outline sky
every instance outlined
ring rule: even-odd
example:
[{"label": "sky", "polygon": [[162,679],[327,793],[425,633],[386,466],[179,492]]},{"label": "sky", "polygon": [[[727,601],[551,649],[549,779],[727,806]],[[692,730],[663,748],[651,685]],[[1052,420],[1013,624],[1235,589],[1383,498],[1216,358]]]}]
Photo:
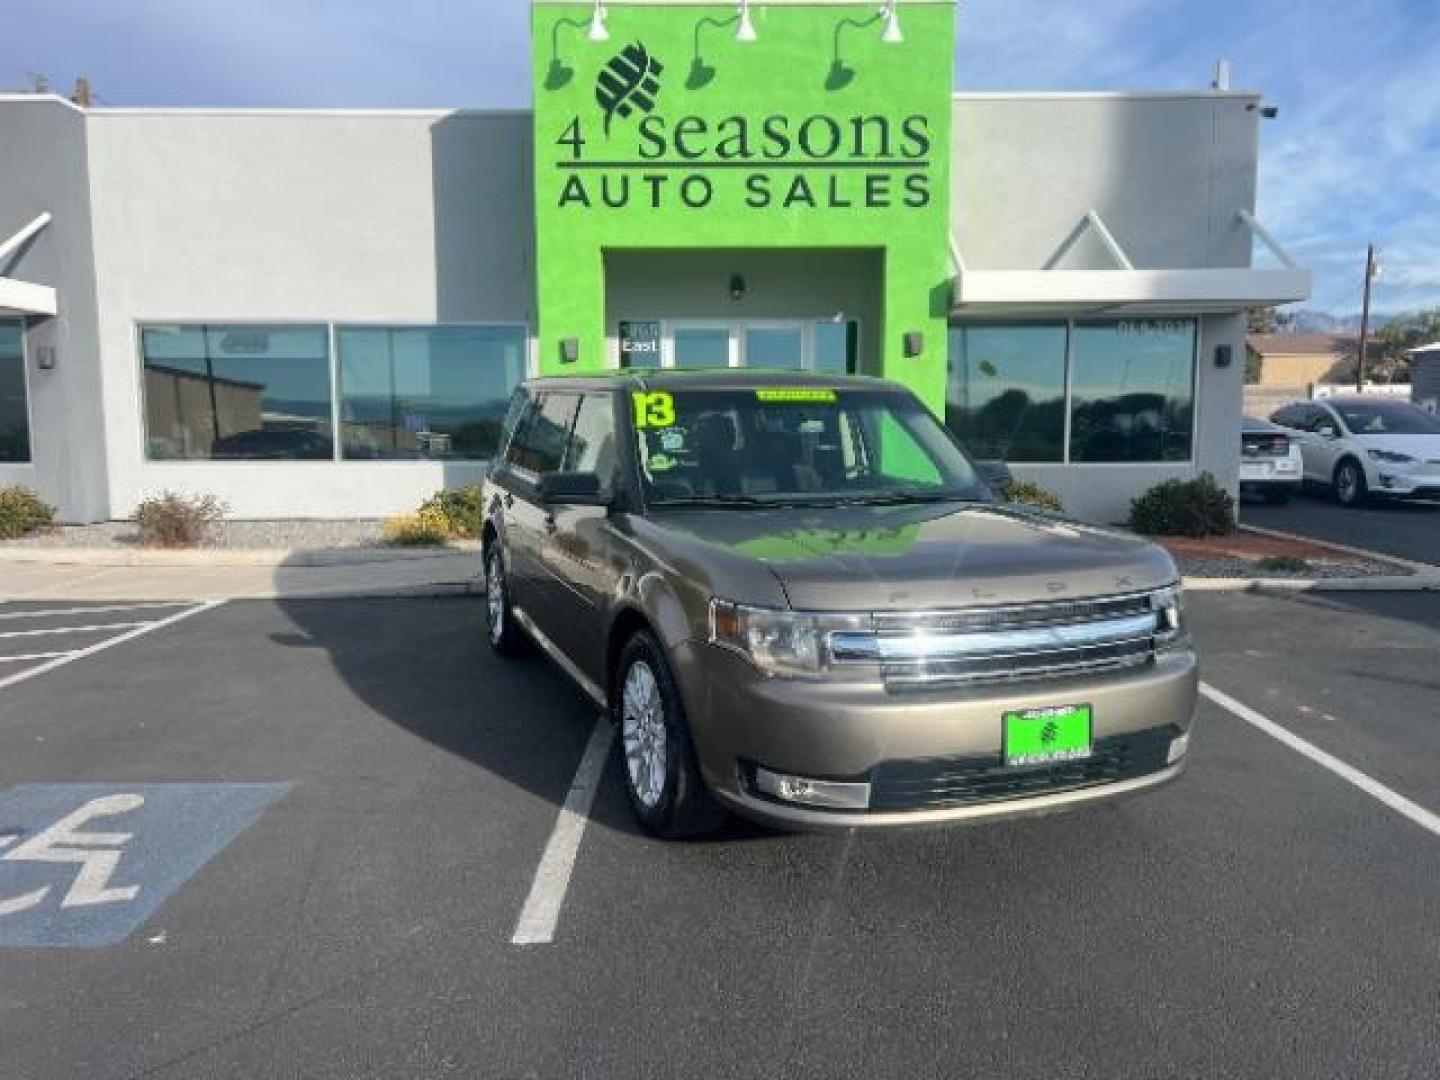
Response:
[{"label": "sky", "polygon": [[[960,0],[955,81],[960,90],[1164,90],[1208,87],[1217,57],[1230,60],[1234,88],[1260,90],[1280,114],[1262,125],[1259,219],[1316,275],[1314,298],[1305,307],[1347,316],[1359,310],[1366,243],[1383,248],[1373,305],[1384,313],[1440,305],[1440,0]],[[0,0],[0,90],[20,88],[34,72],[44,73],[63,92],[84,72],[105,105],[186,106],[527,107],[529,103],[527,0],[40,0]]]}]

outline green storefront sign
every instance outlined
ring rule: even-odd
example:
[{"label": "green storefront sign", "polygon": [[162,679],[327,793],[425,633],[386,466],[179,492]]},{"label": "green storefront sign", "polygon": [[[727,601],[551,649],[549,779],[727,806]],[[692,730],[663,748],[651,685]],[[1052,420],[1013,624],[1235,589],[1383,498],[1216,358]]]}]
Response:
[{"label": "green storefront sign", "polygon": [[880,356],[864,366],[904,380],[938,408],[945,395],[953,7],[947,0],[900,4],[904,41],[884,40],[878,3],[752,4],[755,41],[737,40],[737,4],[606,4],[607,41],[590,40],[591,3],[535,3],[532,10],[535,81],[534,167],[537,245],[538,331],[542,372],[606,368],[605,252],[622,250],[773,249],[862,249],[881,253],[878,296]]}]

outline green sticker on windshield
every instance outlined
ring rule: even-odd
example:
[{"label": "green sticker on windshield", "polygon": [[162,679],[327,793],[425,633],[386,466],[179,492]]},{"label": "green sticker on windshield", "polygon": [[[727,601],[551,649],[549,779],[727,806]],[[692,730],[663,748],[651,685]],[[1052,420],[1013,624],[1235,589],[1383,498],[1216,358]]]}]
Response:
[{"label": "green sticker on windshield", "polygon": [[836,391],[831,389],[783,388],[755,390],[758,401],[769,403],[804,403],[835,404],[838,399]]},{"label": "green sticker on windshield", "polygon": [[673,459],[664,454],[655,454],[650,456],[647,463],[648,471],[652,473],[666,471],[674,467],[676,463]]},{"label": "green sticker on windshield", "polygon": [[675,423],[676,415],[672,394],[664,391],[636,392],[632,395],[634,404],[636,428],[641,429],[649,427],[669,427]]}]

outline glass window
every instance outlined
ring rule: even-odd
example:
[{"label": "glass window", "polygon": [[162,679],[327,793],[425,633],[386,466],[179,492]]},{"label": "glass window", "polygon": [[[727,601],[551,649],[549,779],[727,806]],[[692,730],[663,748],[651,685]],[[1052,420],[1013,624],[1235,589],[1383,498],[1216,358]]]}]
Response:
[{"label": "glass window", "polygon": [[1440,435],[1440,420],[1414,404],[1402,401],[1345,402],[1334,405],[1350,432],[1359,435]]},{"label": "glass window", "polygon": [[803,342],[803,329],[799,326],[781,327],[750,327],[745,330],[745,363],[747,367],[784,370],[802,370],[804,357]]},{"label": "glass window", "polygon": [[858,323],[852,320],[841,322],[818,322],[814,328],[814,367],[817,372],[829,374],[855,374],[858,369]]},{"label": "glass window", "polygon": [[431,326],[423,327],[343,327],[336,330],[340,383],[342,453],[346,459],[483,459],[494,455],[511,394],[525,374],[526,332],[523,327]]},{"label": "glass window", "polygon": [[1075,325],[1072,349],[1071,462],[1159,462],[1191,459],[1196,325],[1193,320],[1140,319]]},{"label": "glass window", "polygon": [[30,451],[24,363],[23,330],[19,323],[0,321],[0,462],[19,463],[30,461]]},{"label": "glass window", "polygon": [[537,474],[559,471],[565,456],[579,396],[572,393],[550,393],[538,395],[516,430],[508,459],[515,467]]},{"label": "glass window", "polygon": [[678,328],[673,331],[673,365],[678,368],[706,368],[727,367],[729,362],[730,334],[728,327],[712,328]]},{"label": "glass window", "polygon": [[153,460],[188,459],[328,459],[332,457],[330,367],[325,326],[206,325],[143,327],[141,333],[145,388],[147,454]]},{"label": "glass window", "polygon": [[602,487],[613,487],[615,476],[618,450],[617,446],[613,395],[601,393],[591,393],[583,396],[576,417],[563,466],[566,471],[593,472],[600,476]]},{"label": "glass window", "polygon": [[1060,462],[1064,457],[1066,328],[1065,324],[1024,326],[978,325],[952,327],[950,332],[946,422],[972,455],[979,459],[1018,462]]}]

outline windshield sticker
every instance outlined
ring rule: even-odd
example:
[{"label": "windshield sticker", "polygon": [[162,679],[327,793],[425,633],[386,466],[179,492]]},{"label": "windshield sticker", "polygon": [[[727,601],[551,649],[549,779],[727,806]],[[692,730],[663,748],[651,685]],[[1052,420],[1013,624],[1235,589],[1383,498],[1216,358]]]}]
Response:
[{"label": "windshield sticker", "polygon": [[758,400],[767,403],[808,403],[835,404],[838,400],[836,391],[829,389],[778,388],[774,389],[759,389],[755,391]]},{"label": "windshield sticker", "polygon": [[673,459],[663,453],[661,454],[654,454],[650,456],[647,463],[648,471],[652,473],[667,471],[673,468],[676,463]]},{"label": "windshield sticker", "polygon": [[685,434],[683,430],[671,428],[659,433],[659,442],[662,449],[667,452],[675,452],[682,451],[685,446]]},{"label": "windshield sticker", "polygon": [[653,392],[636,392],[632,395],[635,409],[635,426],[640,429],[651,427],[669,427],[675,424],[676,416],[672,394],[663,390]]}]

